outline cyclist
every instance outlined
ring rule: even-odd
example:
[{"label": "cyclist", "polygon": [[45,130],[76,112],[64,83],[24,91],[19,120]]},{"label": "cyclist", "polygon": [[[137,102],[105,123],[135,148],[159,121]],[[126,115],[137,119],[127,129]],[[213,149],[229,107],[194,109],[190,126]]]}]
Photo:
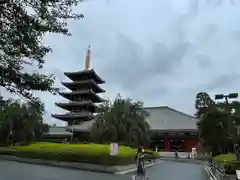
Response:
[{"label": "cyclist", "polygon": [[149,179],[148,175],[147,177],[146,174],[146,173],[144,165],[144,156],[143,151],[144,151],[143,147],[142,147],[138,149],[136,157],[137,171],[136,175],[132,177],[135,179],[136,179],[137,176],[144,176],[144,178]]}]

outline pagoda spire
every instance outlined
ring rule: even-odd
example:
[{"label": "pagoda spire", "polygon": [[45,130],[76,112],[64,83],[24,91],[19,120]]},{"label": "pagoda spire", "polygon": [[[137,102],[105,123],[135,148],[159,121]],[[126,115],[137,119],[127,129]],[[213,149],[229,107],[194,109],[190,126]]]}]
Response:
[{"label": "pagoda spire", "polygon": [[85,60],[85,70],[89,70],[90,66],[90,57],[91,53],[90,49],[90,45],[89,45],[87,50],[87,54]]}]

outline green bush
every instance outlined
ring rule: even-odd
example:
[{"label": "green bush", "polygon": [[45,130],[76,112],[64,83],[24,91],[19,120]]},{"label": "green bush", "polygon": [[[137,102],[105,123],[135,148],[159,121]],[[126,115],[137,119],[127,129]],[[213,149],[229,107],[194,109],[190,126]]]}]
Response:
[{"label": "green bush", "polygon": [[221,154],[214,157],[213,159],[218,162],[236,162],[236,158],[235,154],[231,153],[227,154]]},{"label": "green bush", "polygon": [[222,154],[214,157],[213,160],[214,162],[220,166],[223,166],[225,171],[225,174],[236,174],[236,170],[240,169],[240,163],[236,161],[236,155],[232,153],[228,153],[230,154]]},{"label": "green bush", "polygon": [[[74,162],[80,162],[97,164],[112,165],[119,165],[130,164],[134,163],[134,159],[136,154],[136,150],[129,147],[123,146],[119,146],[119,152],[117,156],[109,156],[109,145],[91,144],[67,144],[53,143],[49,143],[43,142],[45,143],[36,143],[26,146],[13,146],[2,149],[0,149],[0,154],[13,155],[18,157],[35,158],[47,160],[63,161]],[[147,156],[150,159],[158,156],[153,152],[149,152]]]}]

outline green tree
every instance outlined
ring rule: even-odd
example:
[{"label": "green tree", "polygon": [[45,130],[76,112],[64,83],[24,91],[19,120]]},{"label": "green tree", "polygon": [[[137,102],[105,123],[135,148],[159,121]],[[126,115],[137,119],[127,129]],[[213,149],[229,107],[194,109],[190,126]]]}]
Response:
[{"label": "green tree", "polygon": [[228,135],[229,125],[229,117],[227,113],[215,110],[215,111],[206,112],[203,117],[202,117],[198,123],[198,128],[200,136],[200,137],[203,141],[204,146],[211,146],[212,148],[213,153],[216,154],[221,153],[227,150],[228,141],[229,133]]},{"label": "green tree", "polygon": [[136,147],[142,144],[148,144],[150,140],[150,128],[148,123],[145,119],[150,115],[144,110],[142,102],[136,102],[130,99],[123,99],[118,95],[112,104],[110,101],[108,101],[101,105],[99,109],[100,111],[96,117],[96,121],[93,125],[91,132],[91,136],[93,140],[98,143],[102,143],[117,142],[121,144],[132,146]]},{"label": "green tree", "polygon": [[200,117],[212,107],[216,104],[215,103],[210,97],[208,93],[204,92],[201,92],[197,94],[196,97],[195,103],[195,107],[197,111],[196,113],[196,117],[200,118]]},{"label": "green tree", "polygon": [[76,14],[72,12],[72,8],[77,5],[83,0],[8,0],[0,3],[0,22],[1,26],[0,41],[0,85],[12,93],[16,93],[32,101],[40,101],[32,95],[31,90],[47,91],[53,93],[59,90],[53,87],[55,76],[52,74],[30,73],[23,70],[28,65],[35,66],[42,69],[45,62],[44,56],[53,50],[49,47],[43,45],[42,40],[43,36],[49,33],[58,33],[66,35],[70,35],[67,28],[67,19],[76,19],[83,18],[83,14]]},{"label": "green tree", "polygon": [[34,105],[31,103],[20,103],[20,101],[12,100],[7,100],[1,108],[0,115],[1,119],[0,120],[0,143],[2,144],[7,143],[10,139],[10,138],[15,142],[21,142],[28,143],[32,141],[39,140],[41,139],[44,133],[48,131],[48,125],[44,124],[43,121],[42,116],[44,111],[42,110],[44,109],[43,104],[40,104]]},{"label": "green tree", "polygon": [[[195,106],[197,111],[196,114],[199,119],[198,126],[200,136],[204,146],[207,147],[207,146],[212,148],[213,153],[221,153],[226,152],[233,151],[233,145],[238,141],[237,132],[237,126],[240,125],[240,103],[235,101],[228,104],[224,102],[220,102],[218,103],[213,101],[207,93],[198,93],[196,97],[196,102]],[[229,111],[232,108],[236,109],[235,114],[230,114]]]}]

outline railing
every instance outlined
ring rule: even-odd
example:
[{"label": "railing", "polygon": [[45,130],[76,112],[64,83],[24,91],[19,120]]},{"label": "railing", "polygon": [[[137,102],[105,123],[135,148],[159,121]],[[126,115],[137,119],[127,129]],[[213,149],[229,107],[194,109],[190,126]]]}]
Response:
[{"label": "railing", "polygon": [[216,169],[220,172],[224,174],[225,174],[226,170],[227,167],[225,167],[229,165],[226,163],[217,163],[217,162],[213,160],[212,163],[212,168],[215,169]]}]

